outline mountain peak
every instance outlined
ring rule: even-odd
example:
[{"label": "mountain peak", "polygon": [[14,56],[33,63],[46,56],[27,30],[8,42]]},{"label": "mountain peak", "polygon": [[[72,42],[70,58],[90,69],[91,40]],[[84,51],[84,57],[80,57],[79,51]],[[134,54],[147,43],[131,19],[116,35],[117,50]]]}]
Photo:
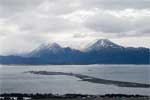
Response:
[{"label": "mountain peak", "polygon": [[92,50],[98,50],[106,48],[122,48],[122,46],[118,45],[107,39],[100,39],[98,40],[91,45],[89,45],[86,49],[87,51]]},{"label": "mountain peak", "polygon": [[53,43],[48,46],[51,48],[61,48],[61,46],[60,45],[56,43]]},{"label": "mountain peak", "polygon": [[37,48],[42,49],[49,49],[56,48],[60,48],[62,47],[58,44],[56,43],[53,43],[49,44],[42,44]]},{"label": "mountain peak", "polygon": [[62,48],[59,44],[55,43],[50,43],[46,44],[42,44],[31,52],[30,55],[34,56],[32,55],[38,55],[39,57],[39,55],[44,53],[47,54],[50,52],[56,53],[61,51]]},{"label": "mountain peak", "polygon": [[112,42],[110,40],[106,39],[102,39],[98,40],[95,44],[97,44],[97,45],[105,47],[106,46],[110,46],[110,43],[112,46]]}]

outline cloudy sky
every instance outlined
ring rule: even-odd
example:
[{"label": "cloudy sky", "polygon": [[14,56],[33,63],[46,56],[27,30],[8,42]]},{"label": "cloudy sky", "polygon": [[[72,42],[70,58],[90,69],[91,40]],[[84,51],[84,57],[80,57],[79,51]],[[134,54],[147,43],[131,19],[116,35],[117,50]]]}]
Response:
[{"label": "cloudy sky", "polygon": [[111,40],[114,42],[124,46],[129,46],[140,47],[138,46],[146,47],[150,47],[150,0],[0,0],[0,54],[4,54],[17,53],[23,52],[31,50],[35,48],[39,45],[45,43],[49,43],[56,42],[63,46],[69,46],[81,49],[85,46],[91,42],[101,38],[106,38]]}]

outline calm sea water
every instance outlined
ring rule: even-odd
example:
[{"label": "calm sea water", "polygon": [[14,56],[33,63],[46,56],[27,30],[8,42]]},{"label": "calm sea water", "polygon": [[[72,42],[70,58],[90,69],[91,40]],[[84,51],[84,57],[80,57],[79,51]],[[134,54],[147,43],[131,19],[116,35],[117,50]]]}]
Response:
[{"label": "calm sea water", "polygon": [[119,87],[112,85],[108,85],[93,83],[82,81],[79,79],[71,76],[53,75],[55,76],[45,75],[37,75],[28,73],[24,73],[24,72],[29,71],[43,71],[64,72],[70,72],[84,75],[93,76],[98,78],[114,80],[123,81],[133,82],[144,83],[150,84],[150,65],[54,65],[26,66],[4,65],[0,65],[0,93],[52,93],[57,94],[55,93],[61,94],[72,93],[93,94],[105,94],[112,93],[117,94],[115,93],[132,94],[139,94],[150,95],[150,88],[135,88],[123,87]]}]

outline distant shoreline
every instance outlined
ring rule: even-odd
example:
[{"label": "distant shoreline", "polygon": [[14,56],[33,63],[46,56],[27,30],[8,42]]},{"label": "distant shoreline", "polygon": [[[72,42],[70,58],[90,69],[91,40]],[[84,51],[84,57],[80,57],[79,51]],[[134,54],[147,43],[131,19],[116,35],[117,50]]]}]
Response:
[{"label": "distant shoreline", "polygon": [[149,66],[150,64],[0,64],[0,66],[3,65],[5,66],[6,65],[10,66],[8,65],[13,66],[43,66],[56,65],[56,66],[59,65],[69,65],[67,66],[72,65],[144,65]]},{"label": "distant shoreline", "polygon": [[150,88],[150,84],[138,83],[130,82],[118,81],[112,80],[102,79],[98,78],[85,75],[79,74],[70,73],[62,72],[56,72],[42,71],[27,71],[29,72],[24,72],[27,73],[35,74],[44,75],[64,75],[71,76],[81,79],[83,81],[87,81],[93,83],[103,84],[110,85],[114,85],[120,87],[125,87],[140,88]]}]

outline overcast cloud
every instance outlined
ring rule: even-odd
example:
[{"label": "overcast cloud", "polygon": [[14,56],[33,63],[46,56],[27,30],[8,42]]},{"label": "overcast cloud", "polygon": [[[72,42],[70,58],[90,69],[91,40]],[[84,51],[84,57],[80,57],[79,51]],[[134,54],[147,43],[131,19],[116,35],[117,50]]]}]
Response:
[{"label": "overcast cloud", "polygon": [[26,52],[33,49],[39,45],[44,43],[48,43],[57,42],[63,46],[69,46],[80,49],[92,41],[102,38],[107,38],[111,40],[124,46],[132,46],[137,47],[141,46],[146,47],[150,47],[150,4],[150,0],[0,0],[0,54],[6,54],[15,53]]}]

